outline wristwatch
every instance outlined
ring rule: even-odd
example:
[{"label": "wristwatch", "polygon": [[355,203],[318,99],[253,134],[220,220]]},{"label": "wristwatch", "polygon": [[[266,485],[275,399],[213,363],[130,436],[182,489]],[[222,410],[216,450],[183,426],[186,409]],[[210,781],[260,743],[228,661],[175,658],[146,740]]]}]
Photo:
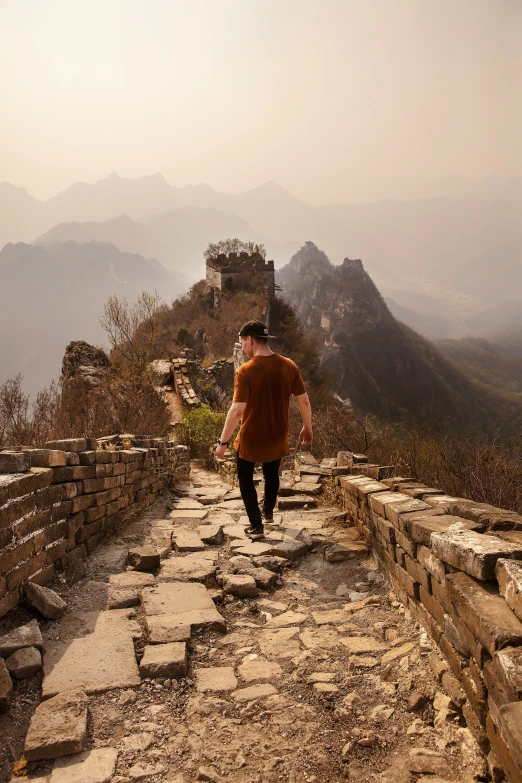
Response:
[{"label": "wristwatch", "polygon": [[224,442],[220,440],[218,440],[218,445],[220,446],[224,446],[228,445],[229,441]]}]

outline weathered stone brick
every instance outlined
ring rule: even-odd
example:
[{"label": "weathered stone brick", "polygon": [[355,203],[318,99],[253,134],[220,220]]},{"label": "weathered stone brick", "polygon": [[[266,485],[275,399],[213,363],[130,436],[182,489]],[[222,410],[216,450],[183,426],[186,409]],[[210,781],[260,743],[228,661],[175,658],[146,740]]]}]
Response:
[{"label": "weathered stone brick", "polygon": [[508,511],[491,505],[478,503],[465,499],[460,499],[453,504],[451,513],[471,520],[480,523],[483,529],[494,530],[509,530],[522,529],[522,516],[514,512]]},{"label": "weathered stone brick", "polygon": [[444,634],[443,633],[438,643],[439,647],[451,670],[459,682],[462,682],[462,671],[469,666],[466,658],[456,651]]},{"label": "weathered stone brick", "polygon": [[467,698],[472,707],[474,712],[477,716],[483,725],[485,722],[487,711],[487,694],[485,688],[478,689],[469,669],[464,669],[462,672],[462,687]]},{"label": "weathered stone brick", "polygon": [[[4,505],[9,501],[35,491],[49,485],[52,477],[52,471],[49,469],[33,468],[25,474],[12,474],[0,475],[0,506]],[[0,521],[0,527],[2,526]]]},{"label": "weathered stone brick", "polygon": [[113,476],[120,476],[125,475],[125,465],[122,463],[118,463],[112,466],[112,470],[111,472]]},{"label": "weathered stone brick", "polygon": [[45,551],[46,557],[46,565],[54,564],[54,562],[65,555],[68,550],[68,544],[67,540],[59,540],[54,542],[47,546]]},{"label": "weathered stone brick", "polygon": [[55,484],[39,490],[35,493],[36,505],[39,510],[45,509],[64,499],[65,491],[62,484]]},{"label": "weathered stone brick", "polygon": [[416,582],[423,586],[426,591],[430,593],[430,575],[419,562],[406,555],[405,565],[406,569]]},{"label": "weathered stone brick", "polygon": [[8,591],[12,591],[20,585],[32,575],[46,565],[46,557],[44,552],[41,552],[36,555],[7,574],[7,587]]},{"label": "weathered stone brick", "polygon": [[406,534],[417,543],[425,546],[431,548],[431,537],[433,533],[447,532],[451,529],[458,530],[472,530],[478,527],[476,523],[446,514],[425,516],[423,513],[415,517],[409,517],[403,521]]},{"label": "weathered stone brick", "polygon": [[31,467],[57,467],[66,465],[66,460],[65,453],[57,450],[41,449],[28,449],[24,452],[29,455]]},{"label": "weathered stone brick", "polygon": [[437,558],[435,556],[429,548],[423,545],[419,545],[417,549],[417,558],[420,564],[436,579],[443,585],[445,581],[445,571],[444,564]]},{"label": "weathered stone brick", "polygon": [[53,474],[53,483],[64,483],[74,481],[79,481],[85,479],[95,478],[95,466],[73,466],[71,467],[64,467],[52,468]]},{"label": "weathered stone brick", "polygon": [[473,736],[483,753],[487,756],[490,750],[490,743],[484,728],[470,704],[464,704],[462,707],[462,711],[467,727]]},{"label": "weathered stone brick", "polygon": [[90,524],[84,524],[76,533],[76,540],[79,544],[84,542],[93,535],[101,531],[101,520],[100,519]]},{"label": "weathered stone brick", "polygon": [[12,501],[0,508],[0,527],[4,528],[10,526],[17,520],[22,518],[36,509],[36,503],[34,495],[31,495]]},{"label": "weathered stone brick", "polygon": [[5,451],[0,453],[0,474],[11,474],[22,473],[30,468],[30,459],[26,452],[9,452]]},{"label": "weathered stone brick", "polygon": [[103,450],[96,450],[96,464],[102,464],[115,463],[119,461],[119,453]]},{"label": "weathered stone brick", "polygon": [[466,574],[462,573],[447,574],[446,583],[450,599],[453,603],[462,621],[477,638],[492,656],[496,650],[511,644],[522,645],[522,624],[508,606],[504,599],[489,586],[476,581]]},{"label": "weathered stone brick", "polygon": [[33,552],[33,543],[31,539],[30,539],[0,554],[0,574],[5,574],[8,572],[13,570],[18,564],[31,556]]},{"label": "weathered stone brick", "polygon": [[387,520],[380,516],[375,512],[373,514],[373,519],[376,529],[380,534],[384,540],[383,539],[383,543],[388,542],[395,544],[396,542],[395,531],[395,527]]},{"label": "weathered stone brick", "polygon": [[46,509],[46,510],[31,514],[13,525],[13,530],[14,538],[21,541],[28,536],[43,528],[51,522],[51,509]]},{"label": "weathered stone brick", "polygon": [[376,494],[369,497],[370,508],[382,517],[386,518],[386,508],[388,504],[400,504],[411,499],[399,492],[381,491]]},{"label": "weathered stone brick", "polygon": [[395,562],[394,576],[397,581],[403,590],[410,598],[418,600],[419,598],[419,585],[408,572],[396,563]]},{"label": "weathered stone brick", "polygon": [[74,563],[79,561],[85,559],[87,555],[87,551],[84,544],[82,544],[69,551],[60,558],[57,562],[61,570],[65,570]]},{"label": "weathered stone brick", "polygon": [[95,499],[95,495],[79,495],[71,500],[71,513],[75,514],[79,512],[84,511],[94,505]]},{"label": "weathered stone brick", "polygon": [[499,761],[502,771],[506,773],[510,783],[522,783],[522,769],[519,769],[504,739],[500,730],[495,724],[491,715],[489,714],[486,719],[486,729],[488,740],[490,741],[491,747]]},{"label": "weathered stone brick", "polygon": [[505,705],[500,708],[500,732],[507,747],[519,774],[522,778],[522,702],[516,702]]},{"label": "weathered stone brick", "polygon": [[80,465],[80,461],[79,456],[77,453],[73,452],[66,452],[66,464],[69,466],[78,466]]},{"label": "weathered stone brick", "polygon": [[106,513],[106,506],[94,506],[84,511],[84,520],[85,524],[89,524],[94,522],[102,518]]},{"label": "weathered stone brick", "polygon": [[80,465],[86,466],[90,465],[94,465],[96,462],[96,450],[86,451],[79,453],[79,457]]},{"label": "weathered stone brick", "polygon": [[53,578],[54,572],[54,563],[43,568],[36,572],[28,578],[27,582],[32,582],[40,585],[44,585],[48,583]]},{"label": "weathered stone brick", "polygon": [[54,449],[66,452],[79,452],[87,450],[87,441],[83,438],[73,438],[71,439],[50,441],[45,444],[45,449]]},{"label": "weathered stone brick", "polygon": [[453,620],[449,614],[445,614],[443,626],[445,635],[453,646],[458,652],[466,657],[470,656],[470,650],[466,642]]},{"label": "weathered stone brick", "polygon": [[69,482],[61,485],[64,490],[64,499],[71,499],[77,496],[78,492],[75,482]]},{"label": "weathered stone brick", "polygon": [[52,521],[54,522],[61,521],[65,519],[71,514],[72,508],[72,501],[68,500],[57,504],[52,509]]},{"label": "weathered stone brick", "polygon": [[522,619],[522,562],[509,559],[499,559],[496,564],[495,573],[499,586],[499,590],[508,605],[519,619]]},{"label": "weathered stone brick", "polygon": [[451,530],[447,532],[433,533],[431,537],[431,548],[434,555],[443,561],[479,580],[487,581],[494,578],[496,561],[500,558],[511,558],[522,557],[522,550],[515,545],[492,536],[488,536],[469,530]]},{"label": "weathered stone brick", "polygon": [[491,696],[498,707],[514,701],[522,701],[522,647],[506,647],[493,655],[491,660],[484,665],[484,681]]},{"label": "weathered stone brick", "polygon": [[441,606],[442,606],[448,614],[451,610],[451,603],[448,596],[446,589],[445,584],[442,584],[436,579],[432,576],[431,583],[431,591],[434,596]]},{"label": "weathered stone brick", "polygon": [[444,628],[444,619],[445,613],[443,608],[434,596],[433,596],[421,585],[419,589],[419,594],[420,600],[430,614],[441,628]]}]

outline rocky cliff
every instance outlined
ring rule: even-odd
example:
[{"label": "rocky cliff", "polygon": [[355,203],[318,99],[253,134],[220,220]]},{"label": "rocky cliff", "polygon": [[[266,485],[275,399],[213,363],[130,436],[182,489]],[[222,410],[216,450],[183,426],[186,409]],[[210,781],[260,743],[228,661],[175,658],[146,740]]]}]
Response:
[{"label": "rocky cliff", "polygon": [[277,280],[285,296],[296,308],[308,334],[316,338],[320,348],[323,366],[335,371],[338,393],[362,411],[397,420],[437,423],[441,417],[452,417],[452,428],[465,432],[479,432],[497,424],[509,429],[521,412],[520,408],[505,410],[489,391],[483,391],[471,382],[428,341],[394,318],[381,295],[360,260],[345,259],[341,265],[332,265],[325,254],[308,241],[279,272]]}]

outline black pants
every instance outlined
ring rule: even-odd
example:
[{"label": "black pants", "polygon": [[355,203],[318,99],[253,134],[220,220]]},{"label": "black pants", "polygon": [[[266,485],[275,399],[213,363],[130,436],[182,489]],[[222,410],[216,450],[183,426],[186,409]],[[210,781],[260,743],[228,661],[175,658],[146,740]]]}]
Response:
[{"label": "black pants", "polygon": [[[237,451],[237,474],[242,498],[250,524],[255,528],[261,527],[263,523],[256,490],[253,479],[255,463],[242,459]],[[279,471],[281,460],[280,459],[262,464],[265,483],[263,510],[264,516],[270,516],[274,509],[279,488]]]}]

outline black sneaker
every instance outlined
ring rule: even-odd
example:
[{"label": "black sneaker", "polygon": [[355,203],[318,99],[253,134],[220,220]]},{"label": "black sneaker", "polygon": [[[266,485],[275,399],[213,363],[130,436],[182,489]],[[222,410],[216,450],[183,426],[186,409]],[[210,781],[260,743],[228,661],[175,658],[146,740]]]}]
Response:
[{"label": "black sneaker", "polygon": [[264,538],[264,527],[256,527],[250,526],[244,531],[247,537],[253,540],[258,540]]},{"label": "black sneaker", "polygon": [[263,512],[263,514],[262,514],[264,522],[269,524],[273,524],[274,522],[273,512],[267,513],[269,512]]}]

